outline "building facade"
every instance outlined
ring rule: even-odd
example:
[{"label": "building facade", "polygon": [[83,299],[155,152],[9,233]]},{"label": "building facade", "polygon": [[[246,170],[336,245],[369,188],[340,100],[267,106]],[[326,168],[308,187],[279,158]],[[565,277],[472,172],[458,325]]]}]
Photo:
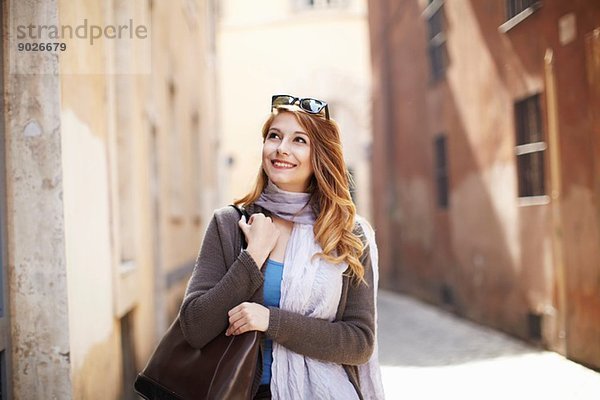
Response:
[{"label": "building facade", "polygon": [[[0,383],[3,399],[133,399],[132,382],[176,314],[204,232],[218,198],[215,84],[214,2],[195,0],[160,1],[140,0],[94,1],[90,0],[22,1],[3,2],[2,21],[5,31],[2,55],[3,126],[0,144],[0,171],[2,302],[0,309]],[[31,45],[49,42],[66,47],[33,50]]]},{"label": "building facade", "polygon": [[558,351],[572,359],[596,368],[600,367],[600,119],[600,5],[597,1],[435,0],[373,0],[368,3],[374,80],[374,132],[373,153],[374,217],[380,243],[382,287],[408,292],[466,317]]}]

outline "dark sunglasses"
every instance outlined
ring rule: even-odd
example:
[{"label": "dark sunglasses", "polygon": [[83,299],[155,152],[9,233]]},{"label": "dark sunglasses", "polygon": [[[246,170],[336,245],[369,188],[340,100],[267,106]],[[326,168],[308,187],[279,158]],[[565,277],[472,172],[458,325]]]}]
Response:
[{"label": "dark sunglasses", "polygon": [[282,106],[290,106],[298,103],[298,106],[304,111],[311,114],[318,114],[325,109],[325,115],[327,120],[329,120],[329,112],[327,103],[321,100],[310,98],[300,98],[289,95],[272,95],[271,110],[272,113],[273,109]]}]

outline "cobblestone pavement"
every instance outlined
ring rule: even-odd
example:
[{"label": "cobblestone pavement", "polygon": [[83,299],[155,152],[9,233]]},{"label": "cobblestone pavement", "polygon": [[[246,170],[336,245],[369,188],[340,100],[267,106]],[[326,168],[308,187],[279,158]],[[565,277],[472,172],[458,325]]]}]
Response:
[{"label": "cobblestone pavement", "polygon": [[379,357],[387,400],[406,399],[478,399],[576,400],[581,399],[600,400],[600,374],[571,361],[555,353],[541,350],[494,330],[470,322],[406,296],[380,289],[378,302],[379,318]]}]

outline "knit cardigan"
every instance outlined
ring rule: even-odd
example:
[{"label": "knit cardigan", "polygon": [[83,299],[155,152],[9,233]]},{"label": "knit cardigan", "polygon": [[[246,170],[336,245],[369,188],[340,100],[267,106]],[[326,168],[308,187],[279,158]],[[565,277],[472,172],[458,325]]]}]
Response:
[{"label": "knit cardigan", "polygon": [[[243,302],[264,303],[263,293],[264,275],[248,252],[241,249],[241,231],[238,226],[239,214],[230,206],[216,210],[205,234],[180,310],[180,323],[185,338],[194,347],[201,348],[228,327],[228,311]],[[373,275],[368,245],[359,259],[366,270],[364,278],[368,285],[352,283],[347,275],[349,268],[344,275],[342,292],[335,320],[331,321],[309,317],[275,307],[268,307],[270,312],[268,328],[265,333],[267,337],[295,352],[316,359],[343,365],[349,379],[362,399],[357,365],[367,363],[374,349],[374,312]],[[253,386],[253,397],[257,392],[262,374],[262,366],[259,362]],[[249,205],[246,209],[250,214],[260,212],[270,216],[269,212],[256,205]],[[357,222],[355,232],[367,246],[367,240]]]}]

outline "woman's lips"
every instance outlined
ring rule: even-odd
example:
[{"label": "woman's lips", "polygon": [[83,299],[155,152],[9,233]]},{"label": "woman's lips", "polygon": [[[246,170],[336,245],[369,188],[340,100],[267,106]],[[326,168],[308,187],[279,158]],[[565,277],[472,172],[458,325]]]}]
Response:
[{"label": "woman's lips", "polygon": [[277,169],[290,169],[294,167],[295,167],[295,165],[290,163],[282,162],[274,160],[272,160],[272,165]]}]

